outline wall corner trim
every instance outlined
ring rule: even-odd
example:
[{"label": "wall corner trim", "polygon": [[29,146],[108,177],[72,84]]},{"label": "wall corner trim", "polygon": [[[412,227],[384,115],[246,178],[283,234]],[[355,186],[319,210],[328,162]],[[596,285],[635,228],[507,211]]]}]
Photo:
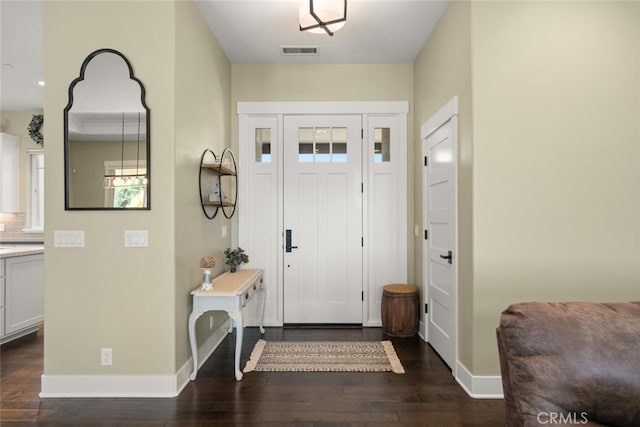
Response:
[{"label": "wall corner trim", "polygon": [[467,394],[471,397],[477,399],[504,399],[501,376],[473,376],[466,367],[458,361],[456,368],[456,380]]}]

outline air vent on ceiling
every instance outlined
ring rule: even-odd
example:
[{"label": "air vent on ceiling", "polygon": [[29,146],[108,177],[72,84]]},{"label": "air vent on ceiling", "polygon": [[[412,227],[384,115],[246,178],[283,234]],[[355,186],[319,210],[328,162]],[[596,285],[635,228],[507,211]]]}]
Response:
[{"label": "air vent on ceiling", "polygon": [[281,51],[283,55],[291,56],[318,55],[318,46],[281,46]]}]

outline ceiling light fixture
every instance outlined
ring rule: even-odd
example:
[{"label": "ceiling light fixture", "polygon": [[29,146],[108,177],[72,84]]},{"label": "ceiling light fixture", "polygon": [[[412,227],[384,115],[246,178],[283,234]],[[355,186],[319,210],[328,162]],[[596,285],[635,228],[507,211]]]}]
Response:
[{"label": "ceiling light fixture", "polygon": [[343,27],[346,21],[347,5],[347,0],[305,0],[300,4],[299,15],[299,21],[300,31],[308,31],[312,33],[320,34],[325,33],[332,37],[336,31]]}]

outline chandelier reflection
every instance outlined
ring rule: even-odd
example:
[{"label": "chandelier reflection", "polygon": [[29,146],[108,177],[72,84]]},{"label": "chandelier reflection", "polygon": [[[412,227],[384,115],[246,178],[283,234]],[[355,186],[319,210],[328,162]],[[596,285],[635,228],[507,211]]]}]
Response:
[{"label": "chandelier reflection", "polygon": [[139,111],[137,114],[137,133],[136,154],[135,167],[131,167],[128,160],[125,166],[125,112],[122,113],[121,134],[121,152],[120,167],[117,173],[104,174],[103,187],[107,189],[110,188],[135,187],[146,187],[148,183],[148,177],[146,173],[146,167],[141,171],[139,166],[140,162],[141,115]]}]

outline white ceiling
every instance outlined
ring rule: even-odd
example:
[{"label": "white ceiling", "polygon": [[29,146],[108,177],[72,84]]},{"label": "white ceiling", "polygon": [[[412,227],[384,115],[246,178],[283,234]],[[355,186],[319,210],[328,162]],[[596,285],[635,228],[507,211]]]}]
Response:
[{"label": "white ceiling", "polygon": [[0,60],[1,64],[0,75],[0,110],[23,110],[42,109],[44,88],[38,85],[38,81],[43,80],[43,0],[14,0],[10,1],[0,0]]},{"label": "white ceiling", "polygon": [[[324,34],[315,34],[300,31],[298,24],[298,7],[301,0],[195,0],[231,63],[409,63],[413,62],[448,4],[448,0],[348,0],[347,22],[333,37]],[[318,46],[319,56],[286,57],[281,54],[281,46]]]},{"label": "white ceiling", "polygon": [[[298,0],[195,0],[198,6],[231,63],[412,63],[446,8],[449,0],[348,0],[347,23],[333,36],[300,32],[298,26]],[[42,0],[0,0],[0,17],[1,27],[0,54],[2,65],[0,77],[0,110],[22,110],[41,109],[43,90],[37,83],[42,77],[43,39],[43,13]],[[317,46],[320,53],[316,56],[285,56],[281,54],[281,46]]]}]

